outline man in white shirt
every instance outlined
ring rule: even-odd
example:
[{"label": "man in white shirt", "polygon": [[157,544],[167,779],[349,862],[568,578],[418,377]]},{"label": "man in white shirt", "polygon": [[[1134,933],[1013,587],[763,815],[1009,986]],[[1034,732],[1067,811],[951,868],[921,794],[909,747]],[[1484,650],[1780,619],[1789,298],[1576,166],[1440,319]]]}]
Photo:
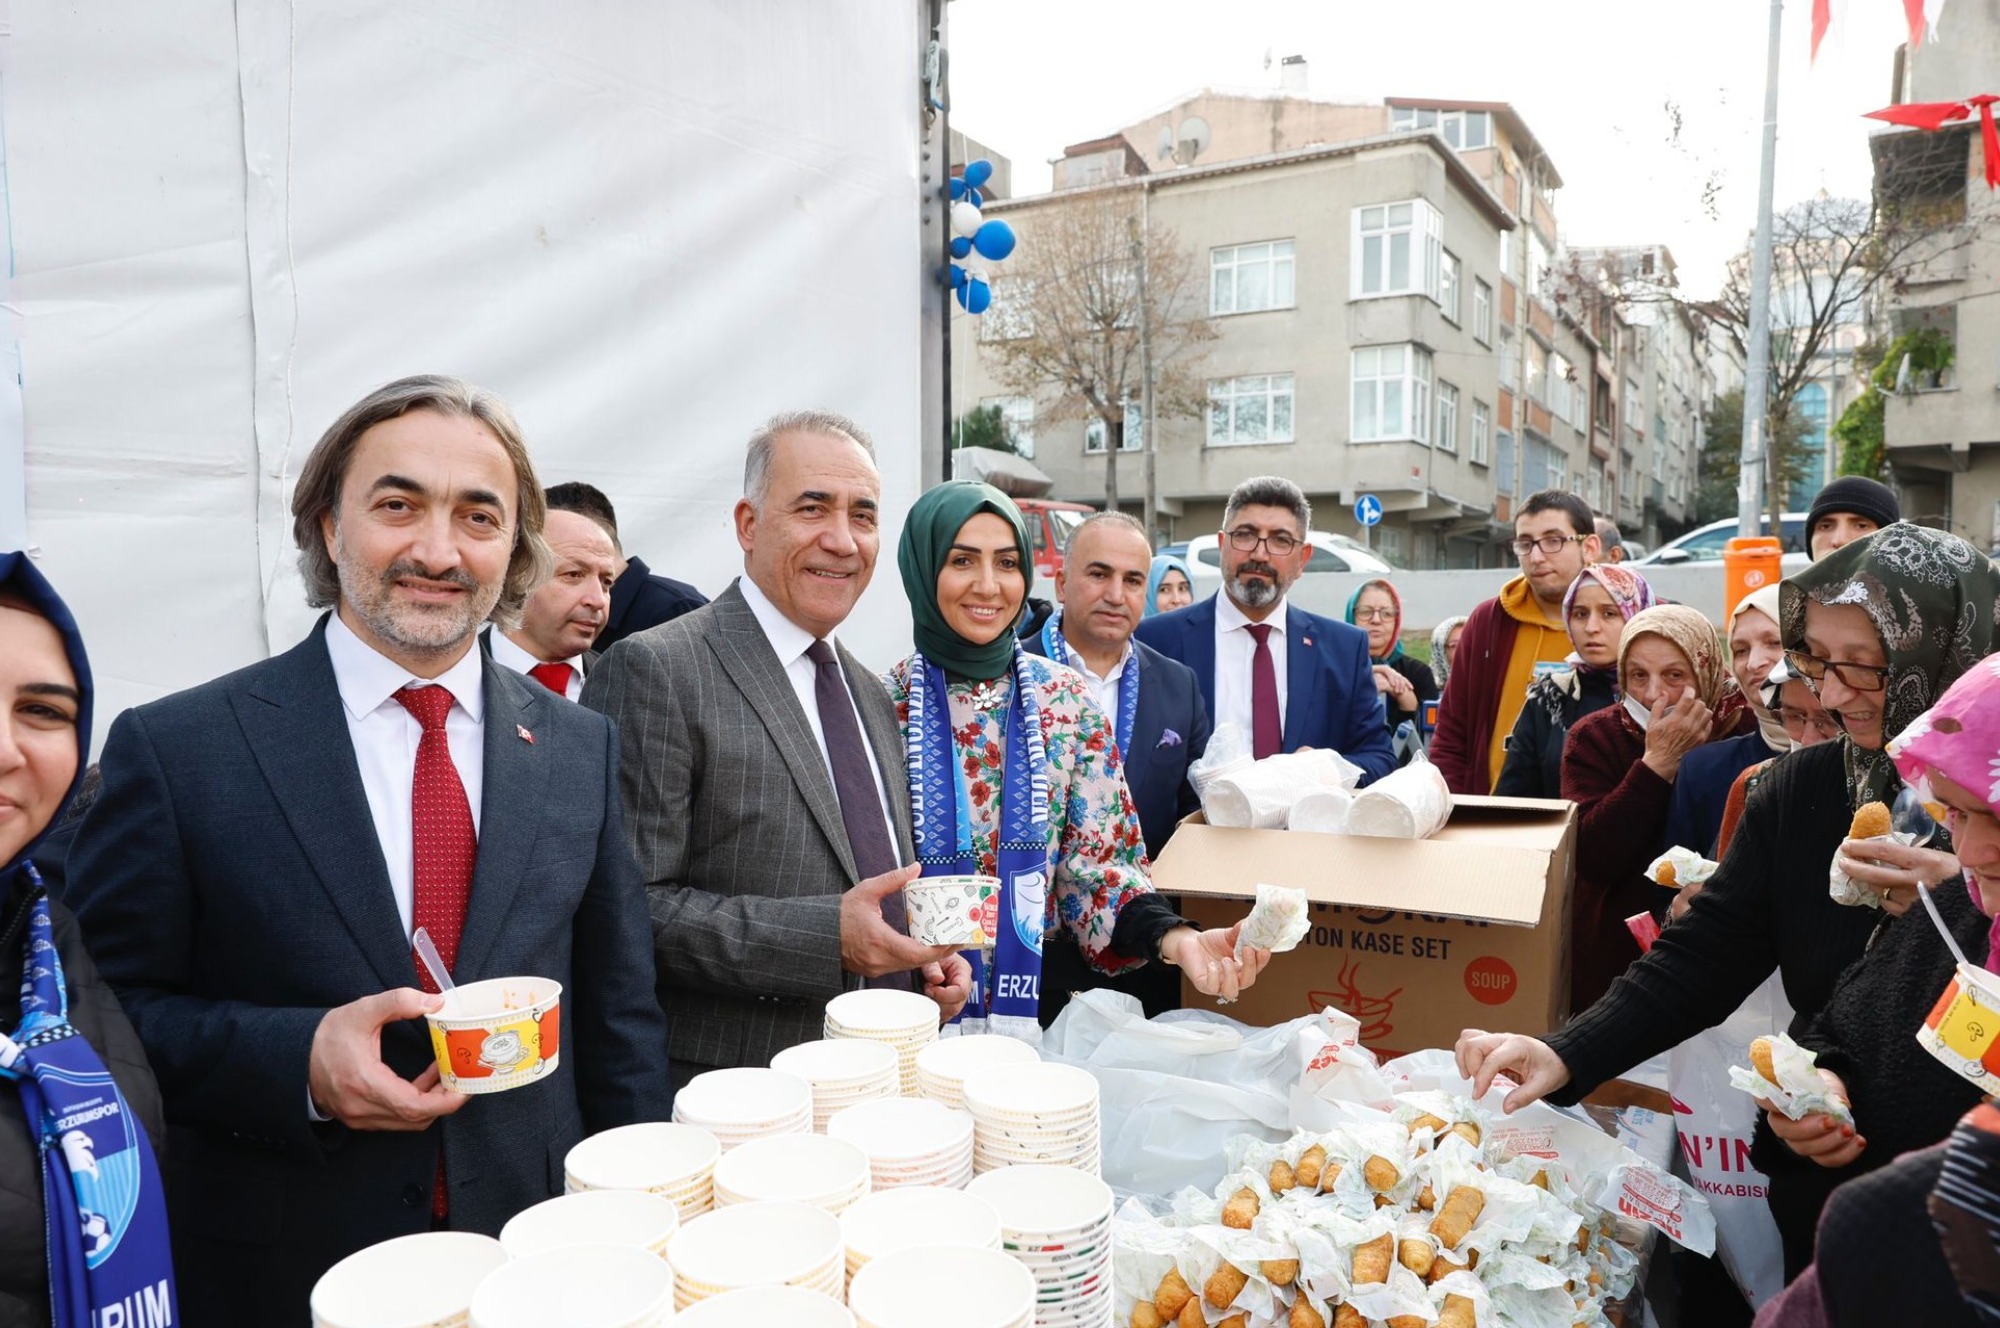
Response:
[{"label": "man in white shirt", "polygon": [[555,562],[552,574],[529,594],[518,625],[510,629],[489,628],[488,645],[495,662],[529,676],[573,702],[580,698],[592,642],[604,624],[610,601],[610,589],[618,574],[619,557],[608,533],[599,524],[578,513],[550,509],[543,530]]},{"label": "man in white shirt", "polygon": [[[336,420],[305,463],[293,496],[294,530],[310,604],[332,609],[304,642],[279,656],[120,715],[102,752],[102,792],[79,828],[69,864],[69,898],[156,1071],[172,1125],[167,1186],[183,1315],[189,1324],[305,1324],[312,1284],[337,1260],[379,1241],[439,1227],[493,1234],[518,1210],[561,1192],[561,1156],[588,1132],[669,1115],[672,1089],[642,889],[620,816],[616,739],[608,722],[489,660],[475,644],[482,622],[512,623],[547,567],[541,493],[513,416],[496,397],[454,379],[426,375],[384,385]],[[444,1006],[441,985],[540,975],[562,984],[560,1015],[520,1041],[547,1069],[518,1091],[472,1096],[445,1088],[424,1016]],[[435,943],[445,974],[435,974],[412,953],[418,927]],[[494,1073],[468,1046],[453,1071],[467,1081]]]},{"label": "man in white shirt", "polygon": [[744,495],[734,511],[745,574],[712,603],[615,644],[588,677],[582,701],[618,723],[627,821],[648,889],[661,982],[673,992],[673,1067],[682,1078],[709,1068],[765,1065],[777,1050],[822,1036],[825,1001],[864,982],[923,990],[947,1019],[965,1003],[971,971],[953,947],[919,945],[899,927],[902,888],[915,874],[906,768],[896,717],[882,682],[841,647],[835,636],[873,574],[879,547],[880,479],[866,435],[852,422],[828,411],[780,415],[757,432],[746,451]]}]

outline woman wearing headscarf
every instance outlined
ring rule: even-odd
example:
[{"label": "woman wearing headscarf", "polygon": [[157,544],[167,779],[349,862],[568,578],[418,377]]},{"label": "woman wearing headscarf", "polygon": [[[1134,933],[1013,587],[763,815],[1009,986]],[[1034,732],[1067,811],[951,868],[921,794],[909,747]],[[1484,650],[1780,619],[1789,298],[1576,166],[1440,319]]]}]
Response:
[{"label": "woman wearing headscarf", "polygon": [[1256,979],[1270,952],[1235,950],[1239,928],[1196,930],[1152,891],[1137,813],[1123,779],[1115,731],[1075,671],[1022,650],[1012,630],[1030,585],[1032,565],[1026,525],[1012,501],[992,486],[959,480],[929,489],[912,507],[903,530],[897,560],[914,621],[915,650],[885,678],[904,734],[918,857],[925,875],[986,875],[1001,879],[998,936],[990,961],[971,951],[975,982],[960,1025],[1037,1041],[1042,937],[1057,927],[1067,931],[1091,966],[1110,974],[1154,958],[1180,967],[1197,989],[1228,1002]]},{"label": "woman wearing headscarf", "polygon": [[1713,626],[1700,612],[1680,604],[1643,609],[1625,624],[1617,652],[1617,680],[1624,704],[1585,717],[1571,731],[1562,762],[1561,796],[1578,804],[1577,856],[1571,908],[1571,1009],[1594,1003],[1640,953],[1624,919],[1666,904],[1668,898],[1642,873],[1659,848],[1672,789],[1683,757],[1705,743],[1729,737],[1752,722],[1725,666],[1721,643]]},{"label": "woman wearing headscarf", "polygon": [[[1889,913],[1909,908],[1916,883],[1946,881],[1960,872],[1956,857],[1935,849],[1847,838],[1854,811],[1868,801],[1892,801],[1900,781],[1884,748],[1993,647],[1996,612],[2000,612],[2000,571],[1979,551],[1953,535],[1899,523],[1833,552],[1781,584],[1780,623],[1789,665],[1806,677],[1843,729],[1841,739],[1787,755],[1760,782],[1725,857],[1688,909],[1599,1001],[1546,1040],[1467,1029],[1457,1047],[1459,1068],[1482,1094],[1501,1071],[1521,1085],[1507,1097],[1510,1108],[1544,1097],[1571,1104],[1611,1077],[1725,1020],[1775,970],[1780,971],[1799,1033],[1821,1013],[1881,923],[1882,911],[1832,901],[1827,870],[1837,854],[1849,876],[1884,895]],[[1804,1266],[1788,1247],[1788,1272]]]},{"label": "woman wearing headscarf", "polygon": [[1441,696],[1447,681],[1458,644],[1468,619],[1468,615],[1454,615],[1445,619],[1434,628],[1431,639],[1431,667]]},{"label": "woman wearing headscarf", "polygon": [[1182,559],[1169,555],[1154,556],[1151,564],[1142,617],[1153,617],[1189,606],[1193,601],[1191,574],[1186,563]]},{"label": "woman wearing headscarf", "polygon": [[1570,729],[1581,718],[1612,705],[1618,700],[1617,667],[1620,640],[1631,617],[1654,605],[1654,593],[1643,577],[1620,563],[1587,566],[1570,585],[1563,602],[1563,618],[1575,650],[1563,669],[1538,677],[1530,687],[1527,702],[1506,742],[1507,755],[1493,791],[1496,796],[1554,799],[1561,796],[1561,759]]},{"label": "woman wearing headscarf", "polygon": [[1439,689],[1430,667],[1406,653],[1401,641],[1401,605],[1399,596],[1388,580],[1374,579],[1363,583],[1347,600],[1345,621],[1362,629],[1367,636],[1373,680],[1385,706],[1386,726],[1392,738],[1402,723],[1416,716],[1424,702],[1437,699]]},{"label": "woman wearing headscarf", "polygon": [[1706,857],[1713,857],[1730,789],[1742,771],[1791,749],[1791,738],[1776,713],[1763,702],[1763,684],[1783,656],[1778,625],[1779,587],[1774,582],[1745,597],[1733,610],[1726,627],[1731,674],[1757,721],[1755,731],[1690,752],[1676,781],[1667,821],[1664,846],[1684,846]]},{"label": "woman wearing headscarf", "polygon": [[[2000,1111],[1989,1105],[1971,1108],[1945,1141],[1907,1155],[1835,1191],[1820,1217],[1815,1263],[1758,1317],[1759,1328],[1815,1328],[1819,1325],[1921,1323],[1929,1327],[2000,1323]],[[1990,656],[1957,681],[1932,709],[1890,743],[1889,753],[1902,779],[1944,810],[1944,823],[1963,868],[1964,899],[1992,931],[1982,939],[1956,929],[1964,951],[1991,972],[2000,971],[2000,922],[1987,921],[2000,915],[2000,737],[2000,656]],[[1932,890],[1935,901],[1946,906],[1961,891],[1948,881]],[[1958,1084],[1960,1099],[1974,1089]],[[1886,1142],[1878,1134],[1870,1150]]]},{"label": "woman wearing headscarf", "polygon": [[48,894],[34,860],[82,783],[91,716],[92,681],[82,642],[67,608],[23,553],[0,553],[0,693],[8,710],[0,725],[0,968],[23,979],[0,981],[0,991],[16,994],[0,1014],[0,1304],[0,1324],[92,1328],[115,1306],[149,1296],[177,1323],[161,1178],[150,1140],[164,1138],[159,1091],[136,1034],[91,961],[72,915]]}]

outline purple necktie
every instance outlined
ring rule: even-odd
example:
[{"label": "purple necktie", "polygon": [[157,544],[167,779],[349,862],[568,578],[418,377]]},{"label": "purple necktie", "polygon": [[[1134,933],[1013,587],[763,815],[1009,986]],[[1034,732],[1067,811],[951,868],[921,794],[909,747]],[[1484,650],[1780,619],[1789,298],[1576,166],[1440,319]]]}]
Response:
[{"label": "purple necktie", "polygon": [[[828,642],[816,639],[806,653],[815,666],[815,699],[842,818],[859,881],[895,870],[901,864],[889,834],[879,790],[837,656]],[[884,920],[897,931],[908,934],[907,917],[901,891],[884,896],[881,903]],[[868,980],[867,985],[910,989],[910,975],[899,973]]]},{"label": "purple necktie", "polygon": [[1251,671],[1253,754],[1256,760],[1281,753],[1283,743],[1275,665],[1269,642],[1272,626],[1268,624],[1251,624],[1246,627],[1255,642]]}]

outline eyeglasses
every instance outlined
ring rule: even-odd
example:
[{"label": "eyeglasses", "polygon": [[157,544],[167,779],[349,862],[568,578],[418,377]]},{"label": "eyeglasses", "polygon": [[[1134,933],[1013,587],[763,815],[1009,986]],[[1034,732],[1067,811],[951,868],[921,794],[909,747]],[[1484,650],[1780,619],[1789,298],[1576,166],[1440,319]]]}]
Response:
[{"label": "eyeglasses", "polygon": [[1819,684],[1830,670],[1844,686],[1859,692],[1875,693],[1885,691],[1890,675],[1890,669],[1849,662],[1839,662],[1822,659],[1802,651],[1787,649],[1784,655],[1791,671],[1806,680],[1817,694]]},{"label": "eyeglasses", "polygon": [[1797,737],[1809,728],[1823,739],[1830,739],[1838,736],[1840,732],[1839,725],[1830,713],[1824,712],[1810,716],[1806,712],[1792,709],[1785,709],[1780,712],[1780,718],[1786,729]]},{"label": "eyeglasses", "polygon": [[1302,541],[1288,533],[1281,531],[1262,536],[1254,528],[1240,527],[1227,533],[1228,540],[1232,548],[1240,552],[1254,552],[1261,544],[1275,557],[1285,557],[1297,550]]},{"label": "eyeglasses", "polygon": [[1590,537],[1578,535],[1563,536],[1557,535],[1549,535],[1537,539],[1517,538],[1511,542],[1509,547],[1518,558],[1525,558],[1532,550],[1539,549],[1544,555],[1553,556],[1562,551],[1565,546],[1571,543],[1580,543]]},{"label": "eyeglasses", "polygon": [[1396,616],[1396,611],[1391,608],[1376,607],[1356,609],[1355,621],[1367,623],[1384,622],[1392,622]]}]

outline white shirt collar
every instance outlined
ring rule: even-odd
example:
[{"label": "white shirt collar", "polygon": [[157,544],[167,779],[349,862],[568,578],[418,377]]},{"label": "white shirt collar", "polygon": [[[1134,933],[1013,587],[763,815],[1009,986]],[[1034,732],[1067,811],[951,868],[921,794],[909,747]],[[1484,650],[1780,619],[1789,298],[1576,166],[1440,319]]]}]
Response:
[{"label": "white shirt collar", "polygon": [[[1225,632],[1246,628],[1252,623],[1225,591],[1217,591],[1217,630]],[[1281,597],[1275,610],[1262,621],[1272,627],[1274,636],[1285,637],[1288,612],[1288,599]]]},{"label": "white shirt collar", "polygon": [[746,573],[738,580],[739,591],[755,616],[782,667],[788,668],[806,653],[816,639],[812,634],[789,619],[774,605]]},{"label": "white shirt collar", "polygon": [[[1100,677],[1092,672],[1082,654],[1065,634],[1063,643],[1069,658],[1060,662],[1070,665],[1087,676],[1107,683],[1122,676],[1123,669],[1133,660],[1135,654],[1132,638],[1127,637],[1121,657],[1104,676]],[[1059,606],[1055,611],[1059,630],[1061,610]]]},{"label": "white shirt collar", "polygon": [[483,720],[483,661],[476,640],[456,664],[436,679],[421,679],[368,644],[347,626],[336,610],[329,618],[324,638],[343,705],[352,719],[359,720],[375,712],[405,686],[442,685],[450,691],[455,702],[475,723]]},{"label": "white shirt collar", "polygon": [[[487,630],[489,646],[495,662],[525,675],[534,667],[545,662],[527,651],[496,626]],[[562,660],[546,662],[568,664],[578,676],[582,675],[583,656],[579,654]]]}]

